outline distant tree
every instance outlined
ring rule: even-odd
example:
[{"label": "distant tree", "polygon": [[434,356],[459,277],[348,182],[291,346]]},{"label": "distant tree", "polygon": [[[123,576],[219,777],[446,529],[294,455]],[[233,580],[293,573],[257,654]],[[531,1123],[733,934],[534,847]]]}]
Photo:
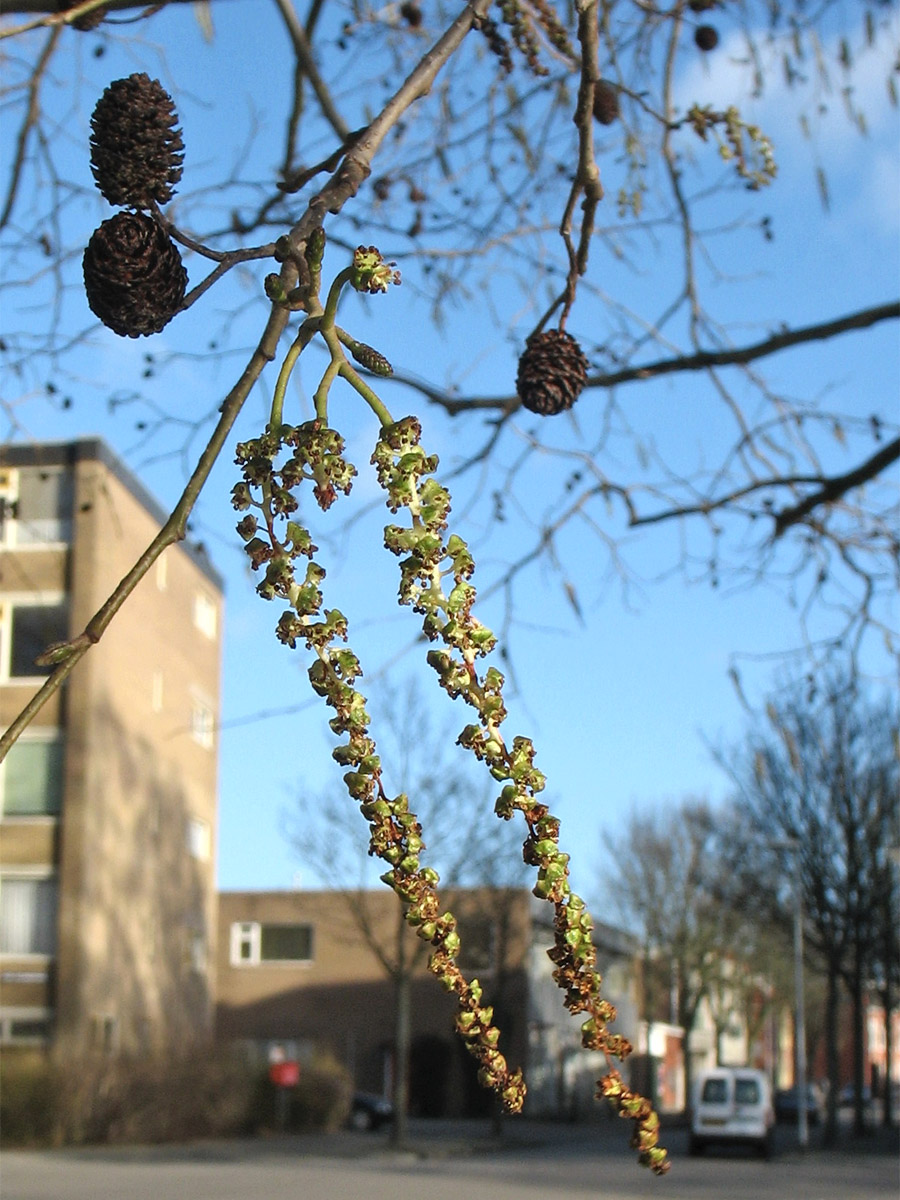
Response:
[{"label": "distant tree", "polygon": [[636,812],[602,839],[611,859],[600,881],[605,894],[613,896],[626,923],[639,934],[643,945],[644,1013],[645,1020],[671,1019],[684,1030],[685,1097],[690,1104],[693,1072],[689,1044],[704,1000],[710,1004],[719,1036],[733,1023],[736,1013],[745,1018],[750,1010],[750,993],[754,988],[751,950],[754,943],[746,913],[724,904],[718,876],[721,849],[718,814],[705,800],[687,799],[673,807]]},{"label": "distant tree", "polygon": [[[742,849],[744,878],[756,903],[789,912],[789,882],[795,870],[800,871],[807,946],[825,974],[827,988],[825,1029],[830,1087],[826,1132],[830,1141],[836,1137],[840,985],[846,985],[852,1005],[852,1037],[856,1091],[855,1130],[863,1129],[863,1031],[865,992],[881,980],[889,1002],[897,969],[891,910],[897,898],[890,854],[896,844],[900,808],[900,763],[898,759],[898,711],[894,702],[869,699],[847,676],[836,676],[812,692],[807,680],[771,704],[748,738],[724,758],[738,791],[736,802],[745,818],[748,837]],[[780,888],[759,891],[758,880],[781,880]]]}]

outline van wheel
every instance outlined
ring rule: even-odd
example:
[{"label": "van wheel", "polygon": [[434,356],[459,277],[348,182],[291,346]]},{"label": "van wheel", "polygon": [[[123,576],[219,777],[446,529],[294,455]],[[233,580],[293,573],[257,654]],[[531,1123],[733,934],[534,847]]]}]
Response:
[{"label": "van wheel", "polygon": [[705,1145],[703,1141],[693,1135],[690,1135],[688,1151],[690,1156],[699,1156],[703,1154],[705,1149]]},{"label": "van wheel", "polygon": [[773,1150],[773,1139],[771,1134],[767,1136],[760,1142],[758,1147],[760,1156],[767,1161],[772,1158]]}]

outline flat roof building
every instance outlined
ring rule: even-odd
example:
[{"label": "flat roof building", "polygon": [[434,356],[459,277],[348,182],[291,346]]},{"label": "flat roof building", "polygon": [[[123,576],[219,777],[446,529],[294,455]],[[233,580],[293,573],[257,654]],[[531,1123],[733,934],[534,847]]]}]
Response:
[{"label": "flat roof building", "polygon": [[[140,1052],[206,1039],[212,1032],[216,930],[215,851],[222,580],[200,548],[179,543],[164,552],[57,694],[50,699],[0,765],[0,1043],[62,1044]],[[78,635],[158,532],[166,514],[123,464],[96,438],[65,443],[0,446],[0,727],[6,728],[49,674],[34,661],[49,644]]]}]

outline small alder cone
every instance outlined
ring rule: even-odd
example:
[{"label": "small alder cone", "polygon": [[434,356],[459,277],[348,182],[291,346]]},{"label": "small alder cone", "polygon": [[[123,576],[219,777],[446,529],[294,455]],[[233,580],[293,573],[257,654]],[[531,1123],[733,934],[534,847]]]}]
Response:
[{"label": "small alder cone", "polygon": [[594,85],[593,116],[601,124],[606,126],[614,123],[620,115],[620,108],[618,90],[608,82],[601,80]]},{"label": "small alder cone", "polygon": [[525,408],[540,415],[553,415],[571,408],[585,386],[587,379],[588,362],[576,340],[566,332],[553,329],[531,336],[519,361],[516,384],[517,392]]},{"label": "small alder cone", "polygon": [[[73,19],[72,24],[74,29],[84,32],[89,32],[99,26],[106,17],[105,5]],[[75,7],[75,0],[57,0],[56,12],[64,12]]]},{"label": "small alder cone", "polygon": [[158,81],[151,79],[144,73],[137,73],[110,84],[96,105],[91,120],[91,168],[99,190],[111,204],[146,209],[154,202],[165,205],[173,196],[173,187],[181,178],[184,146],[172,99]]},{"label": "small alder cone", "polygon": [[148,336],[162,330],[180,308],[187,286],[187,275],[176,246],[162,228],[150,217],[141,213],[119,213],[100,225],[91,238],[83,258],[84,281],[89,307],[105,325],[121,336]]},{"label": "small alder cone", "polygon": [[719,37],[717,30],[713,26],[707,25],[700,25],[695,32],[695,42],[699,49],[705,52],[712,51],[718,45]]}]

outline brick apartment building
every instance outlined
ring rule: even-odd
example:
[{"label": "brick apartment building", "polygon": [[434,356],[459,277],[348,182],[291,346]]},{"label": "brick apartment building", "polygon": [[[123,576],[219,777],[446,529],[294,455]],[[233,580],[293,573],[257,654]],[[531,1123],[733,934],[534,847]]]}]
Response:
[{"label": "brick apartment building", "polygon": [[[216,718],[218,709],[222,604],[221,579],[200,549],[183,544],[167,549],[89,653],[0,764],[0,1040],[4,1044],[57,1044],[127,1051],[159,1049],[210,1035],[212,1026],[215,956]],[[0,726],[6,727],[47,675],[33,660],[49,644],[78,633],[157,533],[166,514],[100,440],[0,447]]]},{"label": "brick apartment building", "polygon": [[[401,921],[398,898],[385,888],[344,894],[326,891],[226,891],[219,894],[217,1037],[254,1046],[262,1058],[276,1047],[304,1062],[324,1050],[346,1067],[359,1088],[376,1092],[388,1091],[393,1065],[395,991],[386,963],[397,965],[401,946],[410,970],[411,1063],[409,1076],[411,1112],[423,1115],[478,1114],[488,1102],[475,1078],[476,1066],[453,1031],[455,1003],[427,970],[427,949]],[[532,897],[528,888],[474,888],[447,892],[443,899],[458,919],[462,946],[460,964],[469,977],[478,977],[502,1034],[501,1048],[513,1066],[524,1066],[529,1088],[527,1106],[531,1115],[577,1113],[591,1109],[595,1071],[605,1064],[580,1048],[580,1022],[565,1011],[546,950],[552,943],[552,908]],[[633,998],[635,945],[618,931],[601,926],[596,932],[606,991],[621,1012],[617,1028],[634,1037],[637,1013]]]}]

